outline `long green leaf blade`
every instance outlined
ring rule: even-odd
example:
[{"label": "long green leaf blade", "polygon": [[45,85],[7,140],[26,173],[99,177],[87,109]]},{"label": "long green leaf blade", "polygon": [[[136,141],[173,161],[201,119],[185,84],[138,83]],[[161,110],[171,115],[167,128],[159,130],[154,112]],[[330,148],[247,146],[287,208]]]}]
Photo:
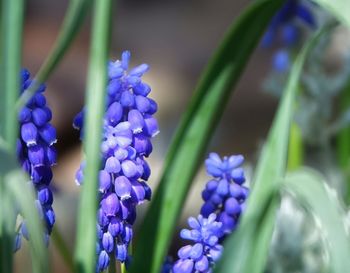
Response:
[{"label": "long green leaf blade", "polygon": [[317,3],[327,10],[345,24],[349,27],[350,27],[350,19],[349,15],[350,11],[350,1],[346,0],[312,0]]},{"label": "long green leaf blade", "polygon": [[5,141],[7,141],[10,148],[14,151],[16,143],[18,131],[17,113],[15,110],[15,104],[19,94],[20,86],[20,78],[19,76],[21,64],[22,50],[22,40],[23,20],[24,0],[7,0],[3,1],[2,16],[3,22],[2,41],[3,45],[2,47],[3,69],[1,72],[3,75],[3,89],[4,101],[4,109],[2,110],[4,115],[4,135]]},{"label": "long green leaf blade", "polygon": [[[7,147],[4,147],[0,142],[0,161],[1,193],[1,213],[0,217],[2,222],[6,222],[7,228],[7,239],[9,244],[5,246],[6,248],[1,250],[1,256],[4,256],[5,252],[13,253],[15,224],[16,209],[18,206],[19,213],[23,216],[26,221],[27,226],[30,239],[29,243],[31,256],[32,256],[32,264],[33,272],[44,273],[49,273],[47,249],[44,244],[44,236],[42,222],[39,217],[37,209],[35,205],[34,190],[28,183],[29,178],[26,175],[18,166],[15,156],[8,151]],[[2,261],[1,266],[1,272],[12,272],[11,268]]]},{"label": "long green leaf blade", "polygon": [[[48,250],[45,245],[44,240],[44,230],[35,205],[35,198],[34,189],[28,185],[28,179],[29,179],[21,169],[17,169],[10,172],[5,178],[5,183],[7,183],[8,190],[12,197],[13,205],[18,204],[20,208],[21,213],[25,219],[28,230],[29,236],[29,242],[33,272],[44,273],[50,272],[48,264]],[[12,246],[10,250],[13,250]]]},{"label": "long green leaf blade", "polygon": [[83,23],[88,11],[90,6],[91,6],[92,0],[71,0],[64,19],[60,32],[54,45],[50,53],[41,67],[38,73],[35,78],[36,82],[30,88],[26,90],[18,100],[16,104],[17,110],[22,108],[34,93],[37,89],[39,85],[47,80],[47,79],[58,65],[69,48],[77,35]]},{"label": "long green leaf blade", "polygon": [[98,197],[97,183],[98,179],[98,171],[100,167],[100,145],[102,138],[103,115],[105,110],[105,99],[107,80],[107,69],[108,53],[110,37],[111,10],[112,0],[95,0],[93,30],[91,40],[90,60],[89,71],[88,69],[86,106],[87,104],[85,123],[86,124],[85,131],[84,148],[86,155],[86,165],[84,173],[84,181],[78,213],[77,242],[75,253],[75,263],[78,272],[91,273],[95,272],[95,267],[96,255],[95,251],[96,247],[96,220]]},{"label": "long green leaf blade", "polygon": [[324,178],[320,174],[313,170],[309,169],[304,169],[288,174],[283,185],[283,189],[292,194],[296,200],[318,219],[321,225],[330,257],[330,269],[332,273],[339,273],[348,272],[350,267],[350,248],[349,239],[345,227],[344,220],[346,216],[346,213],[333,194],[326,185]]},{"label": "long green leaf blade", "polygon": [[[278,199],[271,199],[283,178],[286,168],[287,160],[288,142],[290,131],[290,127],[294,111],[294,104],[298,88],[298,84],[301,73],[306,57],[325,30],[325,28],[316,34],[304,47],[298,56],[292,68],[288,82],[267,139],[258,162],[257,170],[253,179],[253,188],[249,197],[247,208],[244,214],[239,229],[227,240],[223,257],[219,263],[216,272],[225,273],[239,273],[243,272],[256,273],[263,272],[268,254],[268,249],[275,221],[275,215],[278,205]],[[241,249],[244,242],[248,240],[247,236],[254,237],[250,239],[251,244],[244,246],[243,251]],[[269,221],[261,220],[268,214]],[[250,234],[244,231],[249,225]],[[254,262],[251,261],[251,257],[254,257]],[[265,210],[269,207],[268,211]]]},{"label": "long green leaf blade", "polygon": [[223,112],[231,92],[238,80],[247,62],[250,55],[273,14],[281,5],[284,1],[267,0],[254,3],[233,25],[229,30],[223,42],[209,64],[200,81],[194,96],[190,103],[189,107],[183,118],[169,151],[161,181],[146,217],[139,239],[136,243],[136,251],[130,272],[134,273],[145,272],[158,273],[165,255],[175,227],[176,221],[189,188],[205,149]]},{"label": "long green leaf blade", "polygon": [[[0,133],[3,135],[8,147],[14,152],[16,144],[18,126],[16,113],[14,109],[15,103],[19,93],[20,82],[19,77],[20,67],[22,52],[22,38],[23,18],[24,0],[5,0],[1,2],[1,53],[1,73],[0,84],[1,104]],[[7,190],[3,184],[5,180],[4,176],[0,174],[1,178],[0,192],[3,212],[0,221],[0,235],[1,251],[0,258],[1,270],[4,272],[12,272],[12,265],[13,227],[14,229],[13,212],[9,196],[7,196]]]}]

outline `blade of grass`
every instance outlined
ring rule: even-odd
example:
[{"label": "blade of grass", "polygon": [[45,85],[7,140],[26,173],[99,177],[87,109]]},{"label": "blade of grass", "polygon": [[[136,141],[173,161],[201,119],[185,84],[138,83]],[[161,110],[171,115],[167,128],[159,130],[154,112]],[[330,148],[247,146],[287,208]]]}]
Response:
[{"label": "blade of grass", "polygon": [[[278,199],[271,200],[271,195],[281,182],[286,170],[287,160],[288,142],[291,124],[300,75],[306,57],[310,51],[315,45],[324,32],[328,30],[332,26],[328,26],[317,33],[304,47],[298,56],[293,66],[273,123],[259,159],[255,175],[253,179],[253,186],[242,221],[238,229],[233,235],[229,237],[225,245],[225,250],[222,259],[219,263],[215,272],[226,273],[239,273],[243,272],[256,273],[263,272],[268,254],[268,249],[275,221],[275,215],[278,205]],[[245,253],[239,250],[247,239],[244,238],[247,236],[254,236],[252,243],[244,248]],[[263,225],[259,219],[265,214],[269,215],[268,221],[264,221]],[[250,234],[245,232],[244,227],[251,226],[254,231]],[[264,211],[270,201],[269,211]],[[254,256],[254,263],[250,258]],[[240,251],[240,255],[236,254]]]},{"label": "blade of grass", "polygon": [[86,167],[84,173],[84,184],[82,191],[78,214],[77,241],[75,253],[75,263],[77,272],[91,273],[95,272],[95,267],[96,255],[95,251],[96,245],[96,220],[98,196],[97,186],[98,176],[98,171],[100,167],[100,146],[102,135],[103,116],[105,108],[105,98],[107,79],[107,68],[108,52],[110,36],[111,10],[112,0],[107,0],[103,1],[95,0],[93,27],[91,41],[90,61],[87,80],[87,92],[86,96],[87,106],[86,119],[84,123],[86,127],[84,143],[84,148],[86,156]]},{"label": "blade of grass", "polygon": [[[39,217],[38,212],[36,208],[33,188],[29,186],[27,182],[29,179],[21,169],[19,169],[15,156],[9,152],[7,148],[0,145],[0,172],[2,193],[4,193],[6,198],[1,199],[1,209],[8,209],[1,213],[2,222],[7,222],[7,236],[8,244],[5,249],[2,249],[1,254],[2,258],[5,255],[4,252],[9,252],[8,256],[12,255],[13,251],[15,223],[15,219],[16,213],[15,208],[18,208],[19,212],[26,220],[28,231],[30,238],[30,251],[32,258],[32,264],[33,272],[44,273],[49,272],[48,263],[47,250],[44,244],[44,240],[42,222]],[[9,268],[9,260],[7,266],[1,260],[1,268],[4,273],[12,272],[11,264]]]},{"label": "blade of grass", "polygon": [[164,171],[158,188],[140,231],[140,236],[136,243],[134,259],[129,272],[135,273],[142,272],[158,273],[160,269],[175,227],[176,222],[192,180],[197,170],[201,158],[229,98],[230,93],[237,82],[253,50],[270,19],[284,1],[257,1],[239,17],[229,30],[223,42],[210,62],[201,79],[173,140],[167,156]]},{"label": "blade of grass", "polygon": [[303,206],[315,217],[316,217],[321,225],[330,257],[330,272],[335,273],[339,273],[348,272],[350,267],[350,248],[349,239],[345,228],[344,221],[345,217],[347,217],[343,207],[339,204],[339,200],[333,195],[336,191],[331,192],[324,179],[320,174],[313,170],[307,168],[288,174],[283,184],[283,189],[292,194],[299,203]]},{"label": "blade of grass", "polygon": [[[350,205],[350,170],[349,166],[350,160],[350,125],[345,128],[341,129],[336,138],[338,163],[344,174],[345,179],[347,188],[346,190],[345,199],[346,204]],[[350,109],[350,80],[340,96],[340,109],[343,114]]]},{"label": "blade of grass", "polygon": [[35,77],[36,81],[30,88],[26,90],[18,100],[16,104],[16,109],[18,110],[22,108],[35,92],[41,83],[45,82],[55,69],[61,61],[63,57],[71,45],[73,41],[80,29],[82,25],[92,3],[92,0],[71,0],[64,19],[63,24],[60,31],[56,41],[50,53],[44,62],[39,71]]},{"label": "blade of grass", "polygon": [[73,256],[63,237],[59,231],[57,226],[58,225],[54,226],[51,236],[53,242],[58,251],[62,257],[65,263],[68,267],[71,273],[75,272],[74,271],[74,267]]},{"label": "blade of grass", "polygon": [[[22,52],[22,38],[23,18],[24,0],[15,1],[5,0],[1,2],[1,80],[1,111],[2,133],[9,148],[14,152],[15,150],[17,135],[17,116],[14,107],[19,90],[19,75]],[[6,180],[3,173],[0,180],[1,184],[0,187],[2,207],[0,224],[1,234],[1,256],[0,260],[2,272],[12,272],[14,228],[15,224],[14,212],[8,192],[5,185]]]},{"label": "blade of grass", "polygon": [[[46,273],[50,272],[48,264],[48,260],[47,249],[44,242],[44,234],[43,229],[42,222],[39,217],[38,212],[35,205],[35,197],[33,188],[29,187],[27,182],[29,179],[22,170],[18,169],[10,172],[5,178],[5,180],[9,189],[9,193],[11,193],[13,204],[18,204],[20,209],[21,213],[25,219],[28,230],[29,236],[29,243],[31,256],[32,270],[33,272],[42,273]],[[13,243],[11,249],[13,249]],[[24,192],[24,188],[25,190],[25,195]]]},{"label": "blade of grass", "polygon": [[15,110],[15,105],[20,89],[20,79],[19,75],[21,66],[22,46],[23,18],[24,0],[19,0],[15,1],[11,0],[3,1],[3,6],[2,10],[3,14],[3,26],[2,39],[3,45],[2,50],[3,66],[4,70],[2,70],[4,83],[3,84],[4,92],[3,90],[4,100],[4,137],[8,144],[11,150],[15,150],[18,131],[17,114]]}]

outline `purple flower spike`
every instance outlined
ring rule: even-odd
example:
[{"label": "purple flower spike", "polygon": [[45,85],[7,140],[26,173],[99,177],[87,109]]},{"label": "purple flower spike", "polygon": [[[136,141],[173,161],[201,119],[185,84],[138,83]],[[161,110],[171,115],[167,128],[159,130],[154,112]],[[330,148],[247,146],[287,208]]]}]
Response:
[{"label": "purple flower spike", "polygon": [[[55,221],[55,215],[52,208],[53,198],[52,191],[48,188],[52,179],[52,173],[51,166],[56,163],[57,153],[53,145],[57,141],[55,128],[49,122],[52,117],[52,112],[46,105],[46,99],[42,93],[45,91],[45,85],[41,85],[33,96],[19,112],[18,116],[18,120],[20,124],[20,134],[17,143],[17,156],[23,169],[30,177],[36,192],[37,199],[35,202],[40,217],[44,223],[44,239],[47,244]],[[27,239],[30,237],[24,220],[17,229],[21,231],[16,234],[15,251],[20,247],[20,236],[22,235]],[[30,73],[24,69],[21,71],[22,81],[22,88],[21,93],[28,88],[34,83],[30,78]]]},{"label": "purple flower spike", "polygon": [[179,260],[172,266],[173,273],[210,273],[215,262],[220,258],[223,249],[221,242],[225,239],[226,235],[232,232],[236,227],[247,197],[247,189],[241,185],[244,181],[244,176],[243,169],[240,167],[243,162],[243,157],[240,155],[221,158],[216,153],[211,153],[206,161],[207,172],[215,177],[207,183],[205,188],[202,193],[203,200],[205,201],[201,209],[201,213],[197,218],[191,217],[187,221],[191,229],[183,229],[180,234],[181,238],[192,241],[193,245],[187,245],[181,248],[178,252]]},{"label": "purple flower spike", "polygon": [[[100,206],[98,212],[98,225],[97,232],[98,236],[97,253],[99,263],[97,267],[97,273],[105,270],[111,257],[115,253],[117,259],[121,262],[129,261],[128,248],[133,236],[132,226],[136,218],[136,206],[151,198],[151,189],[146,183],[150,176],[150,168],[145,160],[153,150],[151,140],[159,131],[157,121],[153,116],[156,112],[158,107],[155,101],[148,97],[151,87],[142,81],[142,75],[150,69],[147,64],[142,64],[128,71],[130,58],[130,52],[124,51],[120,60],[108,62],[108,77],[106,105],[106,111],[104,116],[103,135],[101,146],[101,169],[99,175]],[[79,130],[82,138],[84,129],[83,118],[84,109],[74,118],[73,126]],[[83,165],[78,171],[76,177],[77,183],[81,184],[83,180]]]}]

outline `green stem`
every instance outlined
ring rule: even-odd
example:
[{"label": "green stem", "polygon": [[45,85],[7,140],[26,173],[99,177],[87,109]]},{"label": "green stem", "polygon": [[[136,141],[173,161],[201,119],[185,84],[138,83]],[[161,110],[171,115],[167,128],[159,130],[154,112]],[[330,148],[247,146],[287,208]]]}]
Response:
[{"label": "green stem", "polygon": [[303,143],[302,138],[301,131],[299,127],[295,121],[293,121],[291,125],[289,141],[288,161],[287,168],[289,171],[293,171],[299,167],[303,164],[304,151],[303,150]]},{"label": "green stem", "polygon": [[111,6],[112,0],[96,0],[95,4],[93,26],[91,40],[90,61],[87,82],[86,113],[84,122],[85,126],[85,131],[84,148],[86,155],[86,167],[84,171],[84,184],[82,191],[78,214],[77,239],[75,254],[75,264],[77,272],[88,273],[95,273],[96,255],[95,251],[96,245],[96,221],[98,197],[97,185],[99,168],[101,163],[100,156],[100,146],[102,135],[103,116],[105,109],[105,97],[107,81],[107,71],[108,51],[110,40]]},{"label": "green stem", "polygon": [[[342,129],[338,134],[336,139],[337,157],[340,168],[343,170],[346,181],[346,185],[347,187],[345,196],[345,200],[346,204],[350,205],[350,169],[349,165],[350,161],[350,126]],[[350,81],[346,87],[343,91],[340,96],[340,106],[342,113],[350,108]]]},{"label": "green stem", "polygon": [[65,263],[68,267],[71,273],[72,272],[73,273],[74,271],[74,265],[72,257],[72,253],[70,252],[69,248],[64,240],[64,239],[60,232],[59,231],[57,226],[55,226],[52,232],[51,237],[53,241],[55,246],[62,257]]},{"label": "green stem", "polygon": [[50,53],[41,67],[39,71],[35,77],[36,81],[30,88],[26,90],[18,100],[16,104],[16,110],[21,109],[26,103],[34,94],[37,89],[41,83],[45,82],[63,58],[64,55],[67,51],[71,45],[82,25],[92,2],[92,0],[71,0],[64,19],[61,30],[55,43]]},{"label": "green stem", "polygon": [[24,8],[24,0],[9,0],[3,1],[2,14],[3,23],[2,38],[3,47],[2,45],[3,72],[4,76],[3,91],[5,96],[4,101],[4,137],[12,151],[15,151],[18,129],[17,114],[15,108],[16,101],[19,95],[20,85],[20,75],[22,51],[23,14]]},{"label": "green stem", "polygon": [[116,259],[114,254],[113,252],[111,256],[110,263],[108,273],[117,273],[117,272],[116,268],[117,270]]}]

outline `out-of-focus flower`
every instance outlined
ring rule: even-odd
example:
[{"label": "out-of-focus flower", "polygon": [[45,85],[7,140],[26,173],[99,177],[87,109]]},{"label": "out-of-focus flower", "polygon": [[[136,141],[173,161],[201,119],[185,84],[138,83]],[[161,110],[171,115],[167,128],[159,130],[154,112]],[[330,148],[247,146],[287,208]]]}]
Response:
[{"label": "out-of-focus flower", "polygon": [[[51,110],[47,107],[45,97],[43,94],[46,88],[44,84],[40,86],[34,95],[20,111],[18,114],[18,120],[20,124],[20,136],[17,142],[17,155],[23,169],[29,174],[32,183],[37,195],[37,199],[35,204],[38,210],[40,218],[45,222],[45,230],[44,238],[47,243],[55,221],[55,215],[52,208],[53,198],[53,194],[49,187],[52,177],[52,173],[51,166],[55,164],[57,155],[54,145],[57,141],[56,136],[56,130],[50,123],[52,116]],[[15,240],[15,250],[19,249],[21,245],[21,234],[27,239],[29,238],[25,218],[19,228]],[[21,93],[30,86],[34,82],[30,78],[30,74],[28,70],[23,69],[21,73],[22,82],[21,89]]]},{"label": "out-of-focus flower", "polygon": [[[98,242],[97,251],[98,259],[97,272],[103,271],[108,267],[111,255],[115,255],[120,262],[128,262],[128,248],[133,236],[132,226],[136,218],[136,206],[151,198],[151,190],[146,183],[150,175],[150,168],[145,159],[152,151],[151,139],[159,133],[157,121],[153,116],[157,110],[157,103],[147,96],[151,90],[150,86],[143,82],[141,77],[150,68],[145,63],[129,70],[130,52],[124,51],[120,60],[108,63],[108,79],[106,111],[104,116],[103,139],[101,146],[102,169],[99,174],[100,203],[98,213],[98,222],[97,226]],[[82,129],[84,110],[75,117],[73,125],[75,128]],[[82,164],[76,175],[76,182],[80,185],[83,181],[83,174],[84,164]],[[81,129],[81,137],[85,133]]]},{"label": "out-of-focus flower", "polygon": [[301,35],[301,30],[300,23],[312,28],[316,27],[316,21],[311,9],[309,5],[305,4],[300,0],[288,0],[273,18],[262,40],[262,46],[267,47],[271,46],[278,37],[284,46],[294,46],[298,41]]}]

